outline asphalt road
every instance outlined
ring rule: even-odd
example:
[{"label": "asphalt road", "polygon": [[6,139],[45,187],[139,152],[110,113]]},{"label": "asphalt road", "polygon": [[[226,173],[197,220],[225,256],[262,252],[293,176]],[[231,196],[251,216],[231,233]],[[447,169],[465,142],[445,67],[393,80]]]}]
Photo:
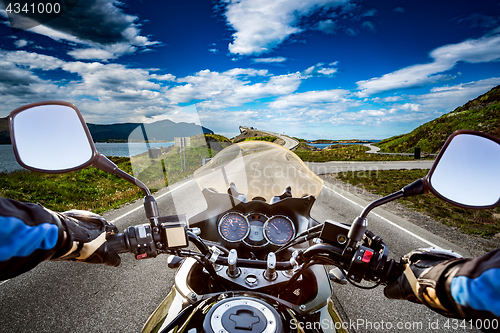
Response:
[{"label": "asphalt road", "polygon": [[[281,134],[273,132],[261,130],[260,129],[257,131],[265,133],[272,136],[275,136],[283,140],[284,142],[283,146],[288,149],[291,150],[293,150],[298,146],[299,142],[294,139],[293,139],[288,136]],[[249,129],[248,128],[248,127],[241,126],[241,128]]]},{"label": "asphalt road", "polygon": [[315,173],[319,175],[333,173],[356,172],[374,173],[380,170],[390,170],[413,169],[430,169],[434,161],[420,160],[413,161],[387,161],[381,162],[377,161],[373,162],[354,162],[334,161],[317,163],[319,162],[305,162],[306,165]]},{"label": "asphalt road", "polygon": [[[0,317],[0,332],[138,332],[149,315],[167,294],[172,285],[174,272],[166,267],[166,256],[138,261],[129,254],[122,254],[122,265],[117,268],[79,263],[53,262],[44,262],[31,271],[0,285],[1,312]],[[334,285],[334,293],[341,305],[340,311],[346,314],[351,324],[349,332],[371,332],[375,331],[394,332],[457,332],[453,329],[445,330],[446,318],[440,316],[422,306],[403,301],[392,301],[385,298],[381,287],[374,290],[362,290],[349,285]],[[459,245],[452,244],[379,208],[369,215],[368,228],[384,238],[390,249],[391,256],[397,258],[413,249],[435,245],[455,250],[464,255]],[[325,183],[311,214],[320,221],[327,219],[350,223],[367,203],[341,189]],[[200,190],[192,178],[156,193],[161,215],[184,213],[190,216],[206,207]],[[121,230],[129,226],[146,222],[140,201],[104,215]],[[439,329],[433,329],[435,324],[439,324]]]}]

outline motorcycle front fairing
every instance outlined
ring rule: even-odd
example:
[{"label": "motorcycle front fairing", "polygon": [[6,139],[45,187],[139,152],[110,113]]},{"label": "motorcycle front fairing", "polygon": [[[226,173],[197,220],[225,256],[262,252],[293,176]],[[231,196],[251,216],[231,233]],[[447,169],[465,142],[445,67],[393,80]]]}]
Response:
[{"label": "motorcycle front fairing", "polygon": [[[309,214],[322,185],[321,179],[311,172],[297,156],[285,148],[270,143],[253,141],[231,146],[222,151],[208,164],[196,171],[194,175],[206,201],[207,209],[189,219],[190,228],[200,228],[200,237],[208,245],[212,244],[230,250],[237,250],[238,259],[257,259],[266,260],[270,252],[277,251],[280,247],[311,227],[319,225]],[[162,303],[145,326],[145,333],[154,327],[160,331],[172,327],[204,329],[200,324],[208,320],[205,315],[209,309],[224,300],[231,299],[237,303],[243,297],[268,304],[278,312],[283,331],[300,331],[301,323],[314,323],[326,318],[335,328],[336,317],[330,298],[332,291],[328,276],[323,266],[315,265],[306,270],[292,287],[284,289],[293,274],[293,271],[277,271],[273,280],[265,279],[265,270],[242,267],[236,275],[231,275],[226,267],[215,265],[219,281],[213,281],[204,267],[193,258],[186,258],[177,272],[174,286],[166,301]],[[277,260],[288,260],[295,249],[291,248],[276,255]],[[297,247],[308,247],[308,242]],[[325,326],[324,332],[332,331]],[[295,321],[296,327],[290,326]]]}]

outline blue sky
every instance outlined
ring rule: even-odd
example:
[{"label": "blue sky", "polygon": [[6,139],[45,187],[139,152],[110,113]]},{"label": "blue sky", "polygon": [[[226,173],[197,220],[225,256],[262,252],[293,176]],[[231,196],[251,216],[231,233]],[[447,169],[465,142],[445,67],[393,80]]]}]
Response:
[{"label": "blue sky", "polygon": [[11,31],[8,14],[0,1],[0,116],[4,117],[12,110],[24,104],[44,100],[67,100],[77,105],[89,123],[144,122],[167,118],[177,121],[198,122],[218,133],[231,137],[238,134],[238,125],[252,126],[308,139],[380,139],[410,131],[419,125],[448,112],[500,84],[500,5],[498,1],[403,1],[299,0],[139,1],[81,0],[70,12],[56,19],[25,31]]}]

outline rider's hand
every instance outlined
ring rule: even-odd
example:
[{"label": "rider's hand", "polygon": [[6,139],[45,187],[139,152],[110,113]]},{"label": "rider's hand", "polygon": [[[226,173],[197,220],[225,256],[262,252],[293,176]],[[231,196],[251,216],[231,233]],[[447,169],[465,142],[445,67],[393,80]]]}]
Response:
[{"label": "rider's hand", "polygon": [[113,224],[108,223],[105,219],[98,215],[87,211],[73,210],[59,214],[55,213],[65,228],[65,239],[61,248],[52,258],[52,260],[61,260],[78,261],[90,263],[102,263],[112,266],[118,266],[121,261],[117,253],[111,250],[106,240],[108,235],[119,232]]},{"label": "rider's hand", "polygon": [[401,258],[406,267],[404,273],[396,280],[387,286],[384,290],[384,295],[389,298],[394,299],[405,299],[416,303],[420,303],[424,304],[435,311],[446,316],[457,316],[449,299],[447,288],[449,288],[447,281],[450,281],[456,273],[460,265],[464,260],[457,254],[451,251],[432,248],[414,250]]}]

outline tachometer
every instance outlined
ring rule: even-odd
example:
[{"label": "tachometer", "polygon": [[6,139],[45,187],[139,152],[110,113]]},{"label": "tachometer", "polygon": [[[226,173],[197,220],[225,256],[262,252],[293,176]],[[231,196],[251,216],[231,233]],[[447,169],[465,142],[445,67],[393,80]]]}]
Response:
[{"label": "tachometer", "polygon": [[248,221],[245,216],[238,213],[228,213],[222,217],[220,221],[218,226],[219,232],[223,239],[229,242],[238,242],[245,238],[248,234],[249,230],[249,226]]},{"label": "tachometer", "polygon": [[295,234],[295,229],[293,224],[291,220],[286,217],[282,216],[275,216],[268,220],[264,226],[264,234],[267,240],[272,243],[279,246],[285,244],[293,238]]}]

